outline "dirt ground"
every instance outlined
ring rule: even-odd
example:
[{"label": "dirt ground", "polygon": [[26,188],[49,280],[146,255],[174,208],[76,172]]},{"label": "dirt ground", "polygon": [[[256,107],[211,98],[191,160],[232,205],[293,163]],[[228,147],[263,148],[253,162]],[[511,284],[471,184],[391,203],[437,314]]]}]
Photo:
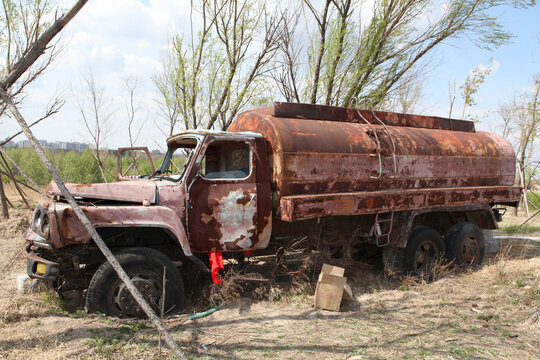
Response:
[{"label": "dirt ground", "polygon": [[[510,246],[503,242],[501,253],[487,258],[482,269],[465,273],[449,272],[436,281],[429,283],[411,279],[389,279],[378,269],[364,270],[347,267],[346,274],[352,286],[354,298],[344,301],[340,312],[323,311],[312,307],[312,288],[280,293],[263,300],[242,297],[225,300],[222,308],[211,315],[197,320],[189,320],[184,313],[165,321],[173,336],[189,358],[250,359],[278,358],[282,359],[540,359],[540,319],[532,314],[540,307],[540,242],[531,241],[524,243],[513,241]],[[12,210],[11,219],[0,221],[0,358],[5,359],[163,359],[173,358],[165,347],[159,352],[157,332],[145,321],[110,318],[99,315],[89,315],[81,308],[68,312],[64,303],[50,289],[23,295],[16,291],[16,276],[25,273],[24,234],[32,213],[27,210]],[[504,224],[520,222],[524,217],[507,216]],[[277,291],[269,285],[257,291]],[[540,237],[540,231],[525,235]],[[536,219],[532,225],[540,226],[540,219]]]}]

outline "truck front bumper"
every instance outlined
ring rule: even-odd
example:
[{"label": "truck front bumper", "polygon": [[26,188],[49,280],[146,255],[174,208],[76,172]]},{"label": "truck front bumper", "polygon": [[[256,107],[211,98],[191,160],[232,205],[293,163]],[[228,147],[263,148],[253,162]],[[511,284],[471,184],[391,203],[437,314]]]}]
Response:
[{"label": "truck front bumper", "polygon": [[27,273],[30,278],[54,281],[57,276],[59,268],[59,264],[39,257],[36,253],[32,251],[27,254]]}]

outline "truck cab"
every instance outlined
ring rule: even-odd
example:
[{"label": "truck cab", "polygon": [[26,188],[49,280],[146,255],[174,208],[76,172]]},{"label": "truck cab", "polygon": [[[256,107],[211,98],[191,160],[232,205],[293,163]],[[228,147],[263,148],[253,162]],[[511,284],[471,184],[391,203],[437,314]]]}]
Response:
[{"label": "truck cab", "polygon": [[[168,268],[167,275],[175,279],[175,285],[168,286],[171,309],[180,309],[183,302],[183,282],[178,270],[173,264],[192,263],[208,271],[204,256],[200,258],[195,254],[248,251],[265,248],[270,240],[272,225],[272,206],[265,140],[257,133],[233,133],[214,131],[186,131],[167,139],[167,151],[158,169],[152,174],[125,177],[118,171],[119,182],[96,184],[65,184],[68,188],[105,242],[131,270],[143,290],[159,298],[163,266]],[[87,309],[109,314],[138,316],[141,311],[121,283],[113,279],[110,267],[55,184],[51,182],[47,190],[50,199],[39,203],[26,237],[28,258],[27,271],[30,277],[52,281],[60,292],[87,288]],[[108,289],[104,294],[98,289]]]},{"label": "truck cab", "polygon": [[[191,251],[198,252],[246,251],[265,248],[270,240],[271,228],[271,196],[265,140],[257,133],[233,133],[208,131],[182,133],[171,137],[167,140],[168,150],[161,166],[154,176],[168,183],[165,192],[178,191],[175,187],[181,186],[184,197],[184,210],[181,215],[188,235]],[[164,201],[170,196],[163,196]]]}]

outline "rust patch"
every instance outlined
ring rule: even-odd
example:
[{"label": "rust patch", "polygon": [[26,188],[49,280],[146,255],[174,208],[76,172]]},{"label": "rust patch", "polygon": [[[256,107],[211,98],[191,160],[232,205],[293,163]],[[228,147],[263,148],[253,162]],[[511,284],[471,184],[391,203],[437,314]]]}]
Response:
[{"label": "rust patch", "polygon": [[214,219],[212,215],[204,213],[201,216],[201,221],[206,224],[207,224],[212,220]]},{"label": "rust patch", "polygon": [[[156,184],[150,180],[136,180],[134,181],[127,181],[112,183],[82,184],[76,184],[66,183],[65,185],[73,196],[91,199],[98,199],[113,200],[140,203],[147,198],[153,205],[156,200]],[[63,196],[55,183],[51,182],[47,188],[47,194],[55,196]]]},{"label": "rust patch", "polygon": [[[229,130],[236,132],[249,131],[261,133],[266,140],[269,153],[271,188],[275,191],[277,203],[281,197],[301,195],[332,194],[351,192],[411,189],[513,185],[515,176],[515,156],[511,144],[494,134],[474,131],[473,123],[424,116],[374,112],[387,126],[387,130],[369,114],[363,113],[370,124],[359,122],[348,109],[338,109],[309,105],[275,104],[274,108],[257,109],[240,114]],[[459,124],[470,127],[459,132]],[[375,139],[376,132],[379,143]]]},{"label": "rust patch", "polygon": [[244,206],[245,205],[249,203],[252,199],[252,194],[246,191],[244,191],[243,194],[244,195],[236,200],[237,204]]},{"label": "rust patch", "polygon": [[[373,214],[378,212],[399,211],[446,206],[470,205],[477,204],[517,204],[521,194],[521,188],[510,186],[501,186],[497,187],[479,187],[457,188],[425,189],[395,190],[371,192],[363,192],[331,194],[287,196],[281,199],[281,219],[290,222],[325,216],[348,215],[358,215]],[[356,204],[352,212],[350,206],[351,201]]]}]

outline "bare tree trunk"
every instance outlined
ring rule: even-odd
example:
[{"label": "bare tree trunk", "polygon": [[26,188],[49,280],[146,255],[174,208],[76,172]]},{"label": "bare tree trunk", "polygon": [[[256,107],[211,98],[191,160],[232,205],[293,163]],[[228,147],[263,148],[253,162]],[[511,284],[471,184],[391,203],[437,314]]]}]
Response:
[{"label": "bare tree trunk", "polygon": [[313,14],[317,22],[319,27],[320,37],[319,47],[314,70],[314,75],[313,86],[311,90],[310,103],[315,104],[317,100],[317,94],[319,86],[319,81],[321,73],[322,61],[325,52],[326,42],[326,32],[329,25],[328,20],[329,7],[332,2],[331,0],[327,0],[323,11],[322,18],[319,19],[315,10],[312,5],[309,1],[305,1],[305,3]]},{"label": "bare tree trunk", "polygon": [[526,189],[525,184],[524,175],[525,177],[524,170],[524,166],[518,162],[518,167],[520,178],[520,182],[521,186],[523,189],[523,202],[522,204],[526,213],[527,218],[528,217],[530,216],[528,206],[527,191],[527,187]]},{"label": "bare tree trunk", "polygon": [[448,91],[450,103],[449,115],[448,118],[450,119],[452,115],[453,108],[456,96],[455,91],[455,81],[454,79],[453,86],[453,90],[451,87],[451,83],[449,80],[448,85]]},{"label": "bare tree trunk", "polygon": [[0,198],[1,200],[3,217],[6,219],[9,219],[9,212],[7,203],[7,199],[4,191],[4,187],[1,174],[0,175]]}]

